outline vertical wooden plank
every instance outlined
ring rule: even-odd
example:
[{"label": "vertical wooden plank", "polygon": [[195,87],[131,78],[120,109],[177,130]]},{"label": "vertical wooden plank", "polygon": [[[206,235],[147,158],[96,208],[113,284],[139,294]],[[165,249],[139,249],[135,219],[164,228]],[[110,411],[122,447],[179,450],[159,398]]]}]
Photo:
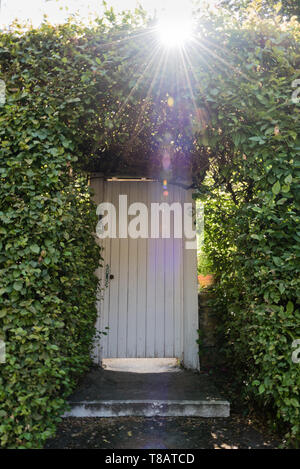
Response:
[{"label": "vertical wooden plank", "polygon": [[[97,318],[95,326],[96,331],[96,335],[94,339],[94,346],[92,356],[93,362],[99,365],[101,361],[100,350],[100,341],[97,332],[101,331],[102,323],[102,306],[101,295],[102,273],[102,268],[99,261],[99,267],[96,269],[95,274],[98,278],[99,282],[98,287],[100,292],[97,292],[96,303],[97,314]],[[95,204],[94,210],[96,211],[97,205],[103,201],[104,194],[103,193],[103,179],[100,175],[96,174],[91,175],[90,185],[93,193],[92,199]],[[103,243],[99,238],[95,237],[96,242],[101,248]]]},{"label": "vertical wooden plank", "polygon": [[[128,253],[129,257],[128,267],[129,265],[128,286],[128,313],[127,336],[127,358],[135,358],[137,350],[137,261],[138,261],[137,257],[138,253],[137,248],[137,240],[129,238],[129,249]],[[128,205],[137,201],[137,192],[136,183],[130,182],[130,189]]]},{"label": "vertical wooden plank", "polygon": [[[162,224],[160,220],[160,238],[155,239],[156,247],[156,318],[155,325],[156,323],[155,336],[155,356],[160,358],[164,357],[165,346],[164,342],[165,332],[165,309],[164,307],[165,303],[164,299],[165,291],[165,270],[164,247],[164,239],[161,238],[162,232],[161,228]],[[162,202],[162,187],[160,183],[156,183],[156,201],[160,203]]]},{"label": "vertical wooden plank", "polygon": [[[137,283],[137,357],[142,358],[146,356],[146,318],[147,296],[147,246],[148,240],[143,238],[137,238],[138,256]],[[147,199],[146,188],[147,182],[136,182],[138,196],[138,200],[146,205]]]},{"label": "vertical wooden plank", "polygon": [[[183,317],[184,313],[183,308],[183,239],[174,239],[173,248],[174,276],[174,340],[175,356],[181,360],[183,359]],[[182,189],[175,187],[174,190],[174,197],[175,201],[179,202],[183,205],[184,200],[182,197]]]},{"label": "vertical wooden plank", "polygon": [[[184,273],[183,277],[184,295],[184,364],[187,368],[198,369],[199,367],[199,360],[197,340],[198,318],[198,299],[197,276],[197,249],[186,249],[185,240],[184,238],[183,253],[183,257]],[[192,202],[192,190],[187,190],[185,194],[185,202]]]},{"label": "vertical wooden plank", "polygon": [[[171,211],[170,218],[170,238],[164,239],[164,243],[165,273],[165,303],[164,307],[165,311],[165,348],[164,357],[174,357],[174,307],[173,303],[174,299],[173,292],[174,285],[173,280],[174,273],[173,254],[174,230],[174,217]],[[168,190],[169,194],[166,203],[172,204],[174,200],[174,186],[169,186]]]},{"label": "vertical wooden plank", "polygon": [[[119,290],[119,238],[117,237],[111,239],[110,268],[110,274],[112,274],[114,278],[110,280],[109,279],[110,291],[109,325],[110,329],[109,338],[109,349],[108,353],[111,358],[118,356],[117,349],[118,351],[118,330],[119,308],[119,300],[118,296]],[[118,209],[119,182],[110,182],[112,192],[111,197],[111,201],[116,208],[117,216],[118,219]],[[118,237],[118,231],[117,234]]]},{"label": "vertical wooden plank", "polygon": [[[110,289],[109,284],[110,283],[106,284],[105,272],[106,272],[106,264],[110,265],[111,240],[108,238],[103,239],[103,257],[102,280],[102,294],[103,298],[102,302],[101,323],[101,332],[103,332],[107,335],[101,334],[100,341],[100,349],[101,359],[109,357],[108,351],[109,333],[110,335],[109,326],[109,315]],[[111,187],[109,182],[105,181],[104,184],[104,201],[109,203],[111,196]]]},{"label": "vertical wooden plank", "polygon": [[[129,243],[128,239],[122,238],[119,240],[120,250],[120,256],[119,279],[119,308],[118,331],[118,357],[123,358],[127,357],[127,342],[128,298],[128,280],[130,272],[128,271],[129,267],[128,262],[128,257]],[[128,195],[129,191],[129,187],[130,183],[124,182],[120,182],[120,195]],[[119,220],[118,225],[119,227]]]},{"label": "vertical wooden plank", "polygon": [[155,338],[156,328],[155,324],[156,310],[156,240],[151,238],[151,202],[155,202],[155,190],[156,182],[146,183],[147,187],[147,195],[148,199],[147,203],[148,209],[148,215],[149,237],[147,241],[147,303],[146,326],[146,357],[151,358],[155,357]]}]

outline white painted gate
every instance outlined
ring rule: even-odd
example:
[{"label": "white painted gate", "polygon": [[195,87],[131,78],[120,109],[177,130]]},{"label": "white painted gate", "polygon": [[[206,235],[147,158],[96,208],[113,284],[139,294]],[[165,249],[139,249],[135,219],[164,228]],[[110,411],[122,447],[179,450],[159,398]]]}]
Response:
[{"label": "white painted gate", "polygon": [[[191,368],[198,368],[197,338],[198,320],[196,251],[184,249],[185,240],[173,238],[173,222],[171,222],[171,237],[154,239],[150,237],[146,239],[119,238],[107,238],[101,241],[103,248],[103,267],[97,270],[102,290],[102,297],[97,303],[99,315],[96,328],[100,333],[100,340],[96,339],[95,356],[98,363],[104,358],[131,358],[174,357],[178,358]],[[169,186],[167,200],[163,195],[162,185],[158,182],[140,181],[105,181],[97,176],[90,180],[95,193],[95,203],[110,202],[116,207],[117,233],[118,237],[119,195],[128,195],[128,207],[134,202],[143,202],[148,208],[149,215],[148,224],[150,233],[151,202],[167,203],[191,201],[191,192],[176,186]],[[105,331],[108,335],[103,335],[100,331]],[[133,218],[128,215],[128,221]]]}]

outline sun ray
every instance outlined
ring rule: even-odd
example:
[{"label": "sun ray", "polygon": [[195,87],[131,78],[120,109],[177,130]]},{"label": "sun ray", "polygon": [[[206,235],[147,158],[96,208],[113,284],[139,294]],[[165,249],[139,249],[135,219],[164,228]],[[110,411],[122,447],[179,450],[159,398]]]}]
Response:
[{"label": "sun ray", "polygon": [[[141,81],[142,81],[146,74],[149,68],[152,64],[156,57],[159,51],[159,49],[157,45],[156,45],[149,56],[147,58],[141,66],[141,67],[145,67],[143,72],[137,80],[135,84],[126,98],[120,107],[115,117],[119,117],[130,98],[138,87]],[[136,71],[140,66],[139,64],[138,64],[135,69],[131,76],[135,75]]]},{"label": "sun ray", "polygon": [[180,50],[180,55],[183,67],[184,72],[186,79],[188,87],[190,91],[193,105],[196,112],[197,114],[197,107],[195,98],[190,79],[186,65],[185,59],[183,54],[183,50],[185,48],[183,48],[181,49]]},{"label": "sun ray", "polygon": [[201,85],[201,83],[198,78],[194,70],[194,67],[190,58],[187,48],[185,48],[184,47],[183,52],[185,55],[186,60],[188,63],[195,82],[196,83],[198,84],[201,91],[203,91],[203,89]]},{"label": "sun ray", "polygon": [[157,69],[151,81],[151,83],[148,89],[147,94],[145,99],[145,103],[142,107],[138,117],[136,125],[134,131],[134,137],[135,139],[138,134],[138,127],[140,119],[144,111],[147,104],[147,100],[149,99],[150,95],[155,83],[157,76],[164,61],[165,63],[165,50],[164,52],[161,56],[158,64]]},{"label": "sun ray", "polygon": [[129,35],[125,38],[121,39],[117,39],[114,41],[104,43],[98,46],[97,49],[99,49],[109,47],[116,45],[119,45],[127,41],[131,41],[134,39],[140,38],[144,36],[151,35],[153,36],[154,28],[147,28],[147,30],[138,32],[131,35]]},{"label": "sun ray", "polygon": [[218,55],[218,54],[207,47],[199,40],[195,38],[194,37],[194,42],[196,42],[198,46],[204,50],[215,58],[228,68],[239,74],[249,81],[251,82],[254,81],[250,78],[243,72],[238,68],[234,66]]},{"label": "sun ray", "polygon": [[168,49],[164,49],[163,53],[164,59],[163,67],[162,68],[159,82],[158,89],[158,94],[160,94],[161,93],[161,89],[162,85],[165,75],[167,67],[167,65],[169,57],[169,51]]}]

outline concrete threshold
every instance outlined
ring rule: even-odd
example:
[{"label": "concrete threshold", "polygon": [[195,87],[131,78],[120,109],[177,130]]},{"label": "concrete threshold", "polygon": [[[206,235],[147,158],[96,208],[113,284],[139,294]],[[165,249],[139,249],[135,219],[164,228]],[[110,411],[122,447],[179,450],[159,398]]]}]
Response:
[{"label": "concrete threshold", "polygon": [[64,414],[64,417],[109,417],[138,416],[153,417],[157,416],[168,417],[176,417],[180,416],[189,417],[229,417],[230,413],[230,405],[228,401],[222,400],[202,400],[197,401],[187,400],[110,400],[106,401],[102,400],[94,401],[71,402],[71,409]]},{"label": "concrete threshold", "polygon": [[132,416],[143,416],[147,417],[162,416],[228,417],[230,413],[230,403],[223,398],[215,387],[210,377],[205,374],[177,368],[172,365],[160,364],[159,372],[155,372],[151,364],[147,365],[142,362],[142,372],[138,372],[137,366],[133,367],[133,372],[127,371],[126,362],[117,364],[119,370],[94,367],[84,376],[74,393],[69,397],[70,410],[63,415],[67,417],[109,417]]}]

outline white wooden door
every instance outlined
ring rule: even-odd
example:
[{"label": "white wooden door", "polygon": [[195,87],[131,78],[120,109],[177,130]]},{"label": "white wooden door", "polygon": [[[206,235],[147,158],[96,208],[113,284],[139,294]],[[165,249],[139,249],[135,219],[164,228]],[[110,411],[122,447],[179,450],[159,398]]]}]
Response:
[{"label": "white wooden door", "polygon": [[[96,338],[96,360],[99,364],[103,358],[133,358],[174,357],[184,360],[184,333],[189,335],[194,358],[191,362],[191,367],[197,368],[198,358],[196,342],[197,336],[197,304],[196,261],[196,253],[194,253],[195,263],[193,272],[195,279],[191,283],[195,286],[192,296],[195,301],[188,307],[195,320],[190,322],[190,328],[194,326],[193,333],[189,334],[189,327],[184,327],[184,272],[185,261],[184,239],[174,238],[173,222],[171,225],[171,238],[144,238],[135,239],[118,237],[118,221],[117,224],[117,238],[105,238],[101,242],[104,248],[103,255],[103,266],[99,271],[99,278],[103,297],[97,301],[99,314],[97,328],[100,333],[100,341]],[[92,185],[97,189],[96,200],[114,203],[118,220],[119,195],[128,195],[128,205],[137,202],[142,202],[148,207],[149,217],[149,233],[151,224],[150,218],[152,202],[182,203],[186,201],[186,191],[174,185],[168,187],[168,197],[164,197],[161,183],[144,181],[102,181],[100,186],[99,180]],[[133,217],[128,216],[129,223]],[[101,334],[103,330],[106,335]]]}]

